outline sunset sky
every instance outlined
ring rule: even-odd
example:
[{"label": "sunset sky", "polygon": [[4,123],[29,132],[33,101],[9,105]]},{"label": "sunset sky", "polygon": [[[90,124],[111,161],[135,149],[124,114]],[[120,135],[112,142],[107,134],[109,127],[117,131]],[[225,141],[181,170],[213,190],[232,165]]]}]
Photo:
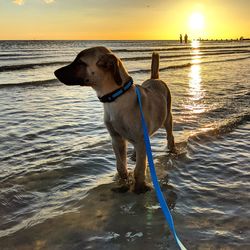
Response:
[{"label": "sunset sky", "polygon": [[0,0],[0,40],[17,39],[91,39],[123,39],[127,40],[132,39],[172,39],[177,40],[180,33],[184,34],[187,33],[191,39],[200,38],[229,38],[250,37],[250,20],[249,16],[250,4],[250,0],[205,0],[201,1],[185,0],[156,0],[152,1],[146,0]]}]

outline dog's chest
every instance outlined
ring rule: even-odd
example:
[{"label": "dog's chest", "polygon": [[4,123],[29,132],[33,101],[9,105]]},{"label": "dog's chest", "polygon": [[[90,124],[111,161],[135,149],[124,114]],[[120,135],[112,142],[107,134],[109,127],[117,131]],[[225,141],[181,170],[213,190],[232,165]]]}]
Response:
[{"label": "dog's chest", "polygon": [[120,112],[114,108],[110,105],[110,106],[104,108],[104,116],[105,122],[115,123],[116,121],[120,119],[120,114],[119,114]]},{"label": "dog's chest", "polygon": [[115,130],[116,132],[121,133],[124,128],[124,123],[123,114],[118,110],[110,108],[109,109],[105,109],[104,117],[105,123],[107,123],[111,125]]},{"label": "dog's chest", "polygon": [[117,134],[117,133],[125,138],[129,140],[131,140],[133,136],[133,132],[131,128],[131,124],[129,124],[129,122],[127,118],[126,113],[120,111],[122,110],[114,108],[113,107],[109,107],[104,109],[104,120],[106,125],[108,125],[108,129],[112,137],[112,133]]}]

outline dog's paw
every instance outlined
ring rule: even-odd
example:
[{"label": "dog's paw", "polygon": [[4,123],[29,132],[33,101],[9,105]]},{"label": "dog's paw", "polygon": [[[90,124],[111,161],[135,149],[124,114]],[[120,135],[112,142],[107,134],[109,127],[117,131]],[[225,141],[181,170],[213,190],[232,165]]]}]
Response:
[{"label": "dog's paw", "polygon": [[151,185],[145,182],[141,183],[135,183],[134,190],[133,189],[134,193],[138,194],[145,193],[148,191],[151,191],[153,189]]},{"label": "dog's paw", "polygon": [[125,184],[123,185],[118,186],[110,189],[112,190],[112,191],[116,193],[124,193],[128,191],[129,191],[130,187],[129,185]]},{"label": "dog's paw", "polygon": [[177,154],[178,152],[175,146],[170,146],[168,147],[169,153],[173,154]]}]

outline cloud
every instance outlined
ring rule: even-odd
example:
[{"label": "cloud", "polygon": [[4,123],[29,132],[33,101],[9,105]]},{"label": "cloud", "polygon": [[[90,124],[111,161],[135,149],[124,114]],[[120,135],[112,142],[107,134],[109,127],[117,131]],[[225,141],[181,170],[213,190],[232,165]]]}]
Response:
[{"label": "cloud", "polygon": [[[25,2],[25,0],[13,0],[12,2],[17,5],[23,5]],[[56,1],[54,0],[42,0],[43,2],[47,4],[50,4]]]},{"label": "cloud", "polygon": [[24,4],[24,0],[15,0],[12,2],[18,5],[23,5]]}]

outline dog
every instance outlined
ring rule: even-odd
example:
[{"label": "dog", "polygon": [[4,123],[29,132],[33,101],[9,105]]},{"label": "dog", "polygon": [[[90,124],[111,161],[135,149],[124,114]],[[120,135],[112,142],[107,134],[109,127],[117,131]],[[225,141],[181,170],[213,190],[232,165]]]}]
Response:
[{"label": "dog", "polygon": [[[122,192],[129,191],[127,163],[127,141],[133,144],[136,158],[136,165],[134,171],[134,184],[133,191],[136,193],[144,193],[152,188],[145,180],[146,174],[146,151],[145,147],[139,107],[135,90],[135,86],[132,82],[132,78],[128,73],[122,62],[110,49],[100,46],[86,49],[79,53],[72,63],[55,71],[55,76],[63,83],[67,85],[74,85],[87,86],[91,87],[95,90],[98,97],[103,103],[104,109],[104,121],[107,129],[111,137],[113,149],[116,157],[116,165],[119,176],[123,181],[121,186],[117,187],[117,190]],[[142,84],[137,86],[141,93],[142,105],[149,135],[154,134],[159,128],[164,127],[167,133],[168,149],[173,152],[175,151],[175,145],[173,133],[173,128],[171,108],[171,96],[170,91],[165,82],[159,79],[159,53],[153,53],[151,67],[151,79],[145,80]]]}]

